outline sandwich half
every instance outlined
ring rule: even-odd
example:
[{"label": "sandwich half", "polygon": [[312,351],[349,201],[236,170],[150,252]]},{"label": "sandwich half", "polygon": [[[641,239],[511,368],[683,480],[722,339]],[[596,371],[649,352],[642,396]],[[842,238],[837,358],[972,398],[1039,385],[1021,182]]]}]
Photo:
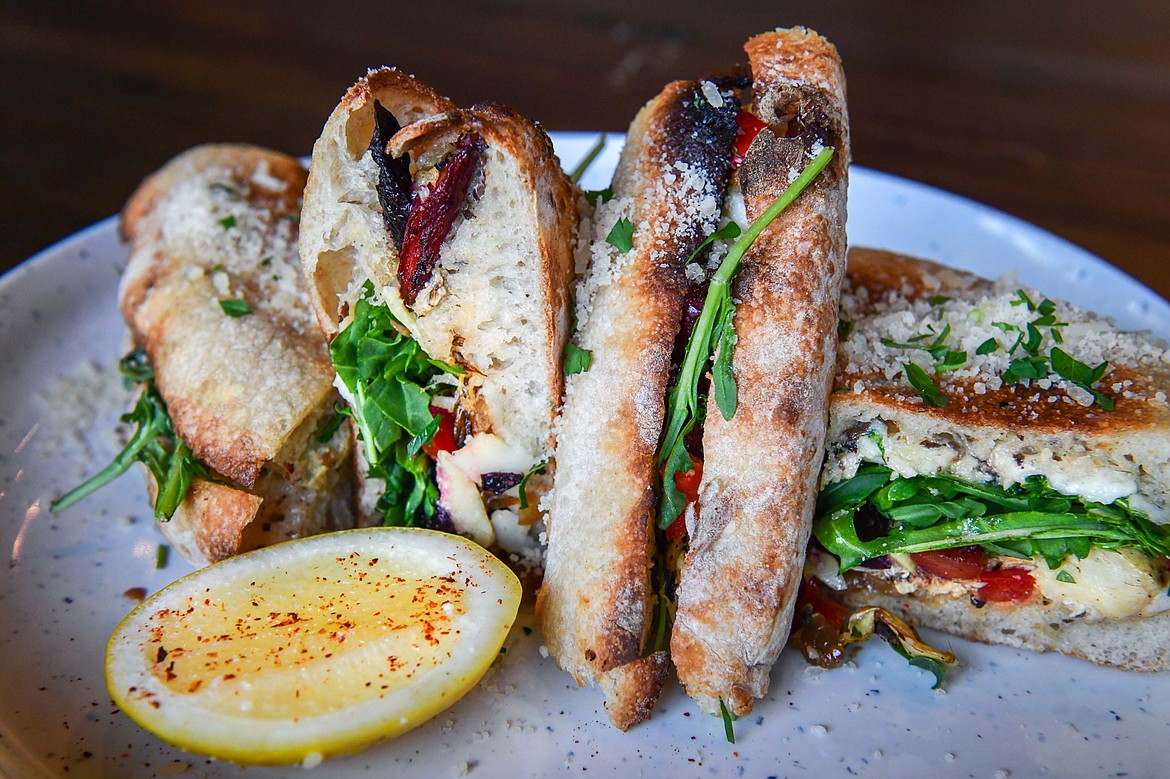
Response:
[{"label": "sandwich half", "polygon": [[528,567],[539,569],[541,516],[536,504],[551,471],[552,421],[562,391],[561,357],[567,333],[567,299],[577,218],[575,188],[563,172],[543,129],[507,108],[490,102],[462,110],[413,78],[391,68],[372,71],[351,88],[329,118],[314,148],[301,225],[303,270],[320,324],[328,337],[337,383],[357,429],[364,481],[362,511],[368,521],[424,526],[464,534]]},{"label": "sandwich half", "polygon": [[537,603],[545,642],[557,662],[579,682],[601,686],[610,718],[624,730],[649,716],[673,657],[685,689],[709,712],[745,713],[767,688],[768,672],[784,643],[808,538],[835,346],[837,298],[843,267],[848,134],[841,64],[832,45],[811,31],[793,28],[756,37],[746,44],[752,71],[667,85],[634,119],[609,192],[600,193],[591,225],[590,264],[577,290],[575,348],[588,355],[588,369],[569,378],[559,428],[554,489],[549,497],[548,561]]},{"label": "sandwich half", "polygon": [[[204,564],[281,540],[354,525],[353,470],[349,438],[332,424],[337,397],[326,343],[319,333],[300,273],[296,226],[307,173],[295,158],[251,146],[207,144],[183,153],[144,181],[123,209],[121,227],[132,251],[119,290],[119,304],[140,353],[130,371],[147,384],[135,414],[147,414],[165,435],[142,437],[144,458],[154,474],[149,483],[153,499],[171,503],[163,513],[162,533],[194,564]],[[141,433],[145,417],[137,416]]]},{"label": "sandwich half", "polygon": [[830,426],[808,574],[847,604],[883,606],[919,625],[978,640],[1039,651],[1051,650],[1127,669],[1163,670],[1170,666],[1170,562],[1170,351],[1146,334],[1122,332],[1100,316],[1008,281],[993,282],[932,263],[883,252],[853,249],[841,312],[842,340],[830,410]]}]

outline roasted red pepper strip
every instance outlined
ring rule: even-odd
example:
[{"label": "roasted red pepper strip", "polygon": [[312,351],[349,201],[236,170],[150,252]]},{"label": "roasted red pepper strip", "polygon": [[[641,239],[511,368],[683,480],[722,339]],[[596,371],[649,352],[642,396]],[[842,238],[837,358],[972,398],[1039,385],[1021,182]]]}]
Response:
[{"label": "roasted red pepper strip", "polygon": [[437,458],[437,454],[441,451],[453,452],[457,449],[454,434],[454,415],[446,410],[432,407],[432,411],[440,417],[439,426],[430,443],[423,445],[423,451],[433,459]]},{"label": "roasted red pepper strip", "polygon": [[406,223],[402,249],[399,258],[398,275],[401,296],[408,307],[413,306],[418,293],[428,282],[439,259],[439,251],[466,199],[471,181],[478,168],[486,145],[477,134],[469,133],[461,138],[455,151],[449,155],[428,195],[420,200],[417,193]]},{"label": "roasted red pepper strip", "polygon": [[988,559],[987,553],[979,546],[966,546],[915,553],[911,553],[911,557],[918,569],[939,578],[950,580],[958,579],[977,580],[985,569]]},{"label": "roasted red pepper strip", "polygon": [[736,116],[738,131],[733,147],[733,165],[738,166],[742,163],[752,142],[759,133],[769,125],[748,111],[740,110]]},{"label": "roasted red pepper strip", "polygon": [[1035,584],[1033,576],[1028,571],[1012,568],[1000,568],[1002,569],[984,571],[979,577],[979,581],[983,583],[975,597],[979,600],[987,602],[1021,602],[1026,601],[1032,596]]},{"label": "roasted red pepper strip", "polygon": [[[688,506],[698,502],[698,493],[703,471],[702,461],[692,458],[693,465],[691,469],[685,473],[676,472],[674,476],[676,486],[686,497]],[[687,532],[684,519],[686,514],[685,510],[666,528],[665,533],[668,540],[672,541],[677,540],[685,536]]]}]

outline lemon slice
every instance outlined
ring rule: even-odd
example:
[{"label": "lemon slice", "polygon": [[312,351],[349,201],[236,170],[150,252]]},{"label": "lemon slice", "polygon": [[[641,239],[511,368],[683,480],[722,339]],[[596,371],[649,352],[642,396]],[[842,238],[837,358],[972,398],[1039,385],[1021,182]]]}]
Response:
[{"label": "lemon slice", "polygon": [[460,698],[480,679],[497,655],[517,613],[522,589],[514,573],[484,549],[461,537],[421,529],[381,528],[332,533],[279,544],[204,568],[173,583],[141,604],[121,622],[107,645],[106,681],[117,704],[142,727],[186,750],[238,763],[315,765],[327,756],[356,750],[419,725]]}]

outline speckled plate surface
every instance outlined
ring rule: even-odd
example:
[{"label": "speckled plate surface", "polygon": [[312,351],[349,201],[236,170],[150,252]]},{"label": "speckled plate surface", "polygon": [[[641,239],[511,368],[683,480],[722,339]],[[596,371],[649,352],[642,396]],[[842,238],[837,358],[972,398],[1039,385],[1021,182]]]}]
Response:
[{"label": "speckled plate surface", "polygon": [[[1140,675],[932,635],[958,653],[963,664],[942,693],[930,691],[930,679],[879,644],[861,649],[850,666],[824,674],[787,652],[772,673],[772,693],[736,726],[737,744],[727,744],[719,719],[703,716],[675,686],[666,692],[653,720],[624,735],[609,726],[597,690],[580,690],[542,654],[530,613],[487,679],[453,708],[400,739],[316,769],[318,776],[518,777],[557,774],[632,776],[1068,776],[1163,776],[1170,758],[1170,674]],[[47,501],[101,466],[117,450],[112,432],[123,401],[114,366],[123,349],[123,330],[115,305],[117,274],[126,257],[109,219],[53,247],[0,279],[0,546],[9,563],[0,570],[0,777],[93,776],[303,777],[303,769],[243,769],[182,753],[143,731],[115,709],[103,685],[105,639],[134,604],[126,593],[155,591],[192,569],[175,555],[163,569],[155,567],[158,544],[141,479],[134,473],[58,517],[46,513]],[[1130,278],[1068,243],[995,210],[901,179],[857,168],[851,173],[850,242],[908,252],[993,276],[1016,269],[1027,284],[1114,316],[1121,325],[1170,336],[1170,305]],[[616,136],[582,183],[588,188],[603,187],[617,158]],[[586,151],[595,134],[555,134],[562,159],[571,164]]]}]

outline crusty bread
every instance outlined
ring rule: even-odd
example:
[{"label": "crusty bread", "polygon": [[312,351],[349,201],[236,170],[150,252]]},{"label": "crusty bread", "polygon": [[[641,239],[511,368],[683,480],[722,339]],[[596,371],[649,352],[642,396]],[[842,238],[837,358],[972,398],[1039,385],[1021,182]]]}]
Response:
[{"label": "crusty bread", "polygon": [[[651,562],[654,557],[654,459],[663,423],[666,383],[682,310],[683,267],[689,255],[716,226],[729,173],[730,137],[707,139],[713,128],[698,121],[696,101],[705,101],[699,81],[672,82],[640,111],[632,124],[612,183],[613,198],[599,205],[590,228],[591,263],[577,290],[578,345],[593,352],[590,370],[568,378],[557,443],[557,469],[549,501],[547,558],[544,582],[537,598],[544,640],[554,658],[579,682],[601,684],[610,718],[623,730],[644,719],[656,699],[667,667],[664,654],[648,660],[647,643],[655,597],[651,585]],[[624,254],[605,240],[620,218],[633,224],[632,248]]]},{"label": "crusty bread", "polygon": [[[336,400],[327,348],[314,319],[300,274],[296,237],[305,171],[295,158],[245,145],[207,145],[184,152],[142,183],[122,212],[122,230],[132,250],[120,287],[120,306],[135,341],[145,349],[177,433],[205,465],[234,484],[210,484],[197,479],[189,496],[162,530],[196,564],[214,561],[262,544],[352,524],[352,500],[345,486],[353,480],[346,436],[322,445],[312,435]],[[224,313],[220,300],[243,300],[252,312],[235,318]]]},{"label": "crusty bread", "polygon": [[836,149],[830,165],[755,241],[734,284],[736,345],[731,362],[740,398],[733,418],[727,421],[711,403],[703,435],[704,467],[698,516],[688,527],[690,543],[682,571],[671,651],[681,684],[707,713],[719,713],[721,699],[734,714],[745,715],[768,688],[770,670],[787,638],[810,530],[824,442],[827,401],[836,351],[838,298],[845,265],[845,218],[849,148],[844,76],[835,47],[815,32],[796,27],[753,37],[746,46],[754,78],[754,110],[773,128],[787,123],[787,136],[761,132],[748,151],[739,175],[749,221],[758,218],[826,145]]},{"label": "crusty bread", "polygon": [[[883,460],[900,476],[945,474],[1008,486],[1041,474],[1058,490],[1106,504],[1122,497],[1160,524],[1170,523],[1166,485],[1170,474],[1170,352],[1146,334],[1122,332],[1103,318],[1065,302],[1055,301],[1055,318],[1064,323],[1062,348],[1090,367],[1108,359],[1109,370],[1095,388],[1115,403],[1109,412],[1084,391],[1057,376],[1012,385],[1002,381],[1010,337],[992,322],[1020,326],[1040,315],[1027,309],[1012,278],[995,282],[926,261],[875,250],[852,249],[842,299],[842,318],[851,330],[839,349],[823,483],[851,477],[862,460],[876,457],[868,437],[880,435]],[[851,606],[883,605],[919,625],[982,641],[1038,651],[1057,651],[1101,664],[1146,671],[1170,669],[1170,611],[1166,611],[1166,573],[1140,553],[1094,549],[1086,560],[1065,560],[1074,573],[1061,584],[1043,560],[1008,559],[1009,566],[1030,571],[1037,584],[1027,601],[1014,603],[982,602],[976,583],[934,578],[896,565],[873,570],[853,569],[841,581],[816,564],[808,569],[843,590],[838,594]],[[930,370],[931,356],[881,342],[904,343],[930,325],[937,334],[948,324],[947,344],[968,354],[961,368],[932,377],[949,399],[944,409],[926,404],[907,380],[901,363],[914,359]],[[987,355],[976,355],[980,344],[997,335],[1006,347]],[[1035,290],[1024,290],[1034,305],[1044,300]]]},{"label": "crusty bread", "polygon": [[974,607],[970,599],[945,596],[911,596],[883,590],[881,580],[852,572],[848,577],[851,584],[839,597],[851,607],[880,606],[888,609],[917,626],[938,630],[985,643],[1004,645],[1036,652],[1054,651],[1103,665],[1148,672],[1170,670],[1170,611],[1148,617],[1135,617],[1119,620],[1094,621],[1062,614],[1052,603],[1041,600],[1020,605]]},{"label": "crusty bread", "polygon": [[[462,111],[410,77],[388,68],[372,72],[352,87],[330,117],[314,149],[302,220],[301,255],[313,302],[327,336],[335,335],[365,282],[369,281],[430,357],[467,367],[473,375],[463,383],[475,389],[477,428],[490,430],[537,462],[551,452],[553,415],[561,394],[561,356],[567,332],[567,289],[572,273],[572,248],[577,220],[574,187],[561,170],[547,135],[534,123],[501,106],[486,103]],[[384,223],[376,189],[379,171],[368,150],[374,130],[373,101],[394,113],[402,128],[389,143],[390,154],[408,154],[417,167],[433,164],[459,135],[475,132],[486,144],[482,165],[463,213],[450,228],[428,293],[408,309],[399,290],[397,249]]]},{"label": "crusty bread", "polygon": [[[854,441],[875,420],[891,423],[888,463],[900,473],[945,471],[978,482],[994,477],[1007,486],[1032,474],[1045,475],[1056,489],[1072,494],[1083,473],[1110,476],[1089,498],[1107,503],[1124,496],[1162,525],[1170,522],[1170,352],[1147,335],[1123,332],[1104,319],[1071,304],[1057,302],[1055,312],[1064,326],[1062,349],[1091,367],[1108,360],[1110,369],[1095,388],[1114,402],[1114,410],[1106,411],[1085,392],[1056,376],[1026,384],[1002,382],[1011,336],[992,324],[993,320],[1021,325],[1039,316],[1018,303],[1017,284],[1009,279],[998,284],[926,261],[861,248],[851,252],[841,315],[853,328],[840,349],[831,406],[829,442],[840,453],[829,461],[823,481],[837,481],[859,462]],[[943,408],[927,405],[908,382],[900,364],[911,359],[929,370],[934,361],[926,352],[887,346],[881,339],[901,343],[926,331],[927,323],[938,331],[951,324],[947,344],[969,355],[963,367],[933,377],[950,401]],[[992,354],[977,356],[978,345],[996,335],[1005,346]],[[937,300],[947,297],[945,318],[939,319]],[[1038,304],[1043,296],[1033,290],[1030,297]]]}]

